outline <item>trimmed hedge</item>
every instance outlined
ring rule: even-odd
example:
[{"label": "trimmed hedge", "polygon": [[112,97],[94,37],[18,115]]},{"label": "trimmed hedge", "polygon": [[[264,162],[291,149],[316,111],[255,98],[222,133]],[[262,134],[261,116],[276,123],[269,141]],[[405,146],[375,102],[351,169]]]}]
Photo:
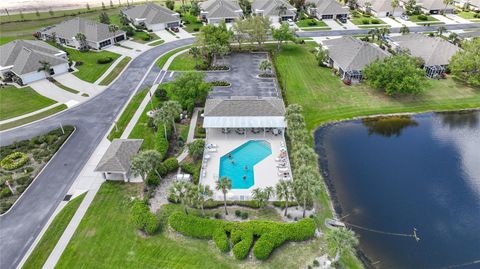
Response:
[{"label": "trimmed hedge", "polygon": [[113,61],[113,58],[111,57],[104,57],[97,59],[97,64],[105,64],[109,63]]},{"label": "trimmed hedge", "polygon": [[[166,158],[164,157],[168,155],[169,146],[169,142],[167,138],[165,137],[165,133],[163,129],[163,125],[159,126],[158,125],[158,129],[156,133],[155,149],[161,154],[162,158]],[[172,127],[167,127],[167,135],[170,136]]]},{"label": "trimmed hedge", "polygon": [[131,211],[131,219],[137,229],[141,230],[150,235],[154,233],[158,229],[159,223],[158,219],[154,214],[150,212],[149,207],[143,201],[139,200],[134,200]]},{"label": "trimmed hedge", "polygon": [[8,170],[14,170],[23,166],[28,162],[29,158],[25,153],[19,152],[14,152],[3,159],[1,160],[0,165],[3,169]]},{"label": "trimmed hedge", "polygon": [[168,222],[170,226],[178,232],[188,236],[204,239],[213,239],[218,248],[224,252],[228,251],[229,247],[227,233],[231,233],[231,240],[233,245],[233,253],[237,259],[242,259],[246,258],[253,242],[253,236],[259,237],[253,248],[253,253],[256,258],[260,260],[267,259],[274,250],[287,241],[303,241],[312,237],[315,232],[316,226],[312,218],[303,219],[295,223],[285,223],[269,221],[263,221],[255,220],[247,222],[230,222],[214,219],[207,219],[185,214],[180,212],[176,212],[170,215]]}]

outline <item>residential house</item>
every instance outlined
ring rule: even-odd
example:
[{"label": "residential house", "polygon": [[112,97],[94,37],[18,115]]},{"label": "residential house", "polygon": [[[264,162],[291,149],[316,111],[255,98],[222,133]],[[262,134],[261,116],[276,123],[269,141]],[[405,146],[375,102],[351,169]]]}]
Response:
[{"label": "residential house", "polygon": [[390,37],[391,46],[398,51],[408,52],[412,56],[421,58],[424,62],[424,68],[426,71],[428,77],[436,77],[443,74],[449,63],[450,59],[460,48],[445,40],[439,37],[431,37],[418,33],[413,33],[405,35]]},{"label": "residential house", "polygon": [[[20,84],[27,84],[39,80],[44,79],[45,77],[68,72],[69,66],[67,56],[65,52],[42,41],[34,40],[16,40],[0,46],[0,76],[3,80],[7,79],[11,79],[18,82]],[[40,70],[43,66],[41,62],[47,62],[50,66],[50,70]]]},{"label": "residential house", "polygon": [[[456,8],[452,5],[448,5],[446,6],[443,0],[417,0],[417,4],[420,8],[422,12],[429,14],[439,14],[445,10],[446,13],[453,13],[455,9]],[[405,6],[407,4],[408,0],[402,0]]]},{"label": "residential house", "polygon": [[382,18],[392,16],[397,17],[402,15],[405,11],[403,7],[399,5],[398,7],[392,8],[392,0],[358,0],[357,3],[358,8],[364,12],[373,14],[377,17]]},{"label": "residential house", "polygon": [[307,0],[305,3],[313,6],[308,7],[307,11],[310,16],[313,17],[324,20],[325,19],[336,19],[347,18],[349,13],[348,7],[342,5],[335,0]]},{"label": "residential house", "polygon": [[382,59],[391,55],[374,44],[351,37],[341,37],[343,38],[332,39],[323,41],[322,44],[328,51],[329,59],[329,65],[338,71],[342,80],[345,80],[353,82],[359,82],[362,78],[362,71],[365,66],[378,59]]},{"label": "residential house", "polygon": [[456,0],[455,3],[455,5],[460,7],[461,8],[467,8],[470,10],[476,11],[480,11],[480,0]]},{"label": "residential house", "polygon": [[131,172],[131,161],[134,156],[138,153],[143,142],[143,139],[114,139],[94,170],[96,172],[101,172],[105,180],[121,180],[126,182],[130,182]]},{"label": "residential house", "polygon": [[252,4],[252,14],[258,16],[268,16],[272,22],[272,23],[276,23],[286,21],[290,19],[293,20],[296,18],[296,12],[297,12],[296,8],[289,4],[289,2],[285,0],[254,0]]},{"label": "residential house", "polygon": [[129,7],[121,11],[134,25],[139,26],[144,26],[147,30],[158,31],[163,30],[167,28],[178,27],[180,26],[181,21],[180,17],[178,13],[174,12],[167,8],[151,3],[147,3],[147,4]]},{"label": "residential house", "polygon": [[37,34],[38,37],[44,40],[53,41],[54,38],[56,43],[73,48],[80,49],[84,46],[80,40],[76,37],[78,33],[82,33],[86,39],[86,44],[90,49],[99,50],[114,45],[115,43],[126,39],[125,31],[119,30],[115,32],[111,32],[108,25],[88,20],[78,17],[41,29]]},{"label": "residential house", "polygon": [[230,0],[206,0],[208,1],[198,3],[201,11],[200,14],[201,19],[209,24],[217,24],[221,22],[232,23],[234,20],[243,18],[243,12],[241,8],[237,2]]}]

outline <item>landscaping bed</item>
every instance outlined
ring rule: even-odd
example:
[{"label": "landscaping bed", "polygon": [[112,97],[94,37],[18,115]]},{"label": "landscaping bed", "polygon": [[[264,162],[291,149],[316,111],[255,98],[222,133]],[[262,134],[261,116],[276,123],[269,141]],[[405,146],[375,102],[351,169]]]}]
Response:
[{"label": "landscaping bed", "polygon": [[296,24],[299,28],[316,27],[327,27],[327,25],[325,22],[314,19],[308,18],[304,18],[304,19],[297,21]]},{"label": "landscaping bed", "polygon": [[357,12],[352,15],[351,22],[356,25],[368,25],[370,24],[375,25],[386,24],[385,22],[375,17],[367,15],[362,14]]},{"label": "landscaping bed", "polygon": [[30,87],[18,88],[14,86],[3,86],[0,89],[0,120],[4,120],[16,117],[36,111],[43,108],[47,107],[56,103],[55,101],[41,95],[36,92]]},{"label": "landscaping bed", "polygon": [[[78,71],[73,73],[74,75],[83,80],[92,83],[94,82],[103,75],[113,63],[117,59],[121,56],[118,54],[107,51],[102,51],[98,52],[92,51],[88,51],[84,52],[77,50],[69,48],[64,48],[67,52],[70,60],[76,62],[75,67]],[[105,61],[110,58],[112,60]],[[105,62],[106,63],[100,63],[98,62]]]},{"label": "landscaping bed", "polygon": [[409,21],[415,22],[418,23],[424,23],[439,22],[439,21],[430,15],[425,15],[421,14],[419,15],[413,15],[409,16]]},{"label": "landscaping bed", "polygon": [[6,212],[26,189],[41,170],[74,130],[73,126],[64,126],[65,134],[59,129],[54,130],[44,135],[38,136],[28,140],[19,141],[7,146],[0,147],[0,213]]}]

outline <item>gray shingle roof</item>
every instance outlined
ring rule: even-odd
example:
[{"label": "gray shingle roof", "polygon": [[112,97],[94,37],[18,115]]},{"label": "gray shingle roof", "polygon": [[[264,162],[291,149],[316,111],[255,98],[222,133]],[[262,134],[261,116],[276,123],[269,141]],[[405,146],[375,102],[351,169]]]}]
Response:
[{"label": "gray shingle roof", "polygon": [[296,12],[296,9],[291,5],[290,5],[288,1],[282,0],[254,0],[252,4],[252,9],[253,11],[258,10],[263,10],[263,16],[279,16],[279,7],[283,5],[287,7],[286,13],[281,15],[284,16],[295,16]]},{"label": "gray shingle roof", "polygon": [[326,15],[335,14],[348,14],[348,8],[343,6],[335,0],[307,0],[307,3],[311,3],[315,4],[317,11],[318,14]]},{"label": "gray shingle roof", "polygon": [[239,17],[242,15],[242,11],[238,3],[230,0],[207,0],[207,1],[199,3],[200,9],[205,12],[208,12],[206,16],[208,18],[230,18]]},{"label": "gray shingle roof", "polygon": [[[71,39],[78,33],[83,33],[86,37],[87,41],[99,42],[114,37],[113,33],[109,31],[108,25],[88,20],[78,17],[65,21],[53,26],[40,30],[42,32],[50,35],[55,32],[56,37],[60,38]],[[115,33],[117,36],[125,32],[120,30]]]},{"label": "gray shingle roof", "polygon": [[110,145],[95,169],[95,171],[100,172],[112,172],[127,173],[130,169],[131,160],[134,155],[137,154],[143,142],[143,139],[114,139]]},{"label": "gray shingle roof", "polygon": [[423,34],[413,33],[411,34],[391,37],[391,40],[397,44],[403,49],[407,49],[412,56],[423,58],[426,66],[441,65],[448,65],[450,59],[459,49],[458,47],[448,42],[441,38],[437,37],[430,37]]},{"label": "gray shingle roof", "polygon": [[[363,7],[364,7],[367,2],[371,3],[371,9],[374,11],[379,13],[384,12],[393,12],[393,9],[391,5],[392,4],[392,0],[358,0],[357,4]],[[395,12],[402,10],[403,10],[403,7],[399,6],[400,7],[395,8]],[[404,0],[406,1],[408,0]]]},{"label": "gray shingle roof", "polygon": [[30,40],[16,40],[0,46],[0,65],[4,67],[13,65],[12,71],[17,75],[21,75],[37,71],[41,66],[40,61],[44,61],[49,62],[51,66],[67,63],[65,59],[54,55],[61,52],[60,50],[42,41]]},{"label": "gray shingle roof", "polygon": [[282,99],[270,97],[265,98],[251,97],[232,97],[229,99],[207,99],[204,112],[205,117],[244,117],[267,116],[284,116],[285,112],[285,107]]},{"label": "gray shingle roof", "polygon": [[[420,0],[416,2],[424,8],[428,10],[443,10],[445,7],[445,3],[442,1],[444,0]],[[447,9],[451,9],[455,8],[451,5],[448,5]]]},{"label": "gray shingle roof", "polygon": [[167,8],[151,3],[147,3],[147,4],[135,6],[130,7],[123,10],[122,11],[124,14],[133,19],[145,19],[146,24],[154,24],[175,22],[180,20],[176,13]]},{"label": "gray shingle roof", "polygon": [[333,39],[324,41],[323,43],[328,49],[329,57],[335,62],[345,71],[362,70],[364,67],[377,59],[382,59],[389,56],[389,53],[370,43],[362,41],[352,37],[343,37],[341,38]]}]

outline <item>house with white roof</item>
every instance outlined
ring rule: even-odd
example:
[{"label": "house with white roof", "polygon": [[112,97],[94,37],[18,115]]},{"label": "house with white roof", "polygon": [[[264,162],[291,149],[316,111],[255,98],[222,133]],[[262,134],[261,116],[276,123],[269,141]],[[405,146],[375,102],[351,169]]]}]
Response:
[{"label": "house with white roof", "polygon": [[90,49],[99,50],[113,45],[118,42],[126,39],[126,34],[124,31],[120,30],[114,32],[110,32],[109,25],[88,20],[78,17],[71,19],[55,25],[44,28],[38,31],[37,36],[41,39],[49,41],[54,41],[61,45],[71,47],[78,49],[82,49],[82,41],[77,40],[76,34],[81,33],[86,37],[86,44]]},{"label": "house with white roof", "polygon": [[217,24],[221,22],[230,23],[234,22],[237,19],[241,19],[243,16],[243,11],[239,5],[236,1],[228,0],[207,0],[199,3],[200,10],[200,18],[205,21],[209,24]]},{"label": "house with white roof", "polygon": [[335,0],[307,0],[305,3],[313,6],[307,8],[307,12],[311,17],[315,17],[322,20],[329,19],[336,19],[347,18],[349,13],[348,7],[342,5]]},{"label": "house with white roof", "polygon": [[167,28],[178,27],[180,26],[181,21],[180,17],[178,13],[174,12],[167,8],[151,3],[147,3],[147,4],[129,7],[121,11],[134,25],[139,26],[145,26],[148,30],[157,31],[163,30]]},{"label": "house with white roof", "polygon": [[[3,80],[8,79],[19,82],[21,84],[26,84],[46,78],[48,72],[48,76],[51,76],[68,72],[69,66],[67,56],[65,52],[42,41],[34,40],[16,40],[0,46],[0,76]],[[38,70],[43,67],[42,61],[50,64],[50,70]]]},{"label": "house with white roof", "polygon": [[296,17],[297,12],[296,8],[291,5],[288,1],[284,0],[254,0],[252,4],[252,14],[258,16],[264,16],[269,17],[273,24],[274,23],[281,22],[289,20],[289,19],[294,20]]},{"label": "house with white roof", "polygon": [[400,16],[405,12],[404,8],[400,5],[394,8],[392,6],[392,0],[358,0],[357,3],[358,8],[363,11],[374,15],[377,17],[382,18],[392,16],[396,17]]},{"label": "house with white roof", "polygon": [[406,52],[415,57],[421,58],[424,62],[424,68],[426,71],[428,77],[436,77],[443,74],[451,58],[460,48],[445,40],[439,37],[431,37],[418,33],[412,33],[405,35],[390,37],[392,47],[398,51]]},{"label": "house with white roof", "polygon": [[377,59],[382,59],[390,56],[390,54],[372,43],[366,42],[353,37],[342,37],[323,41],[321,45],[328,50],[329,61],[329,65],[338,71],[342,80],[347,80],[353,82],[359,82],[362,78],[362,69]]}]

